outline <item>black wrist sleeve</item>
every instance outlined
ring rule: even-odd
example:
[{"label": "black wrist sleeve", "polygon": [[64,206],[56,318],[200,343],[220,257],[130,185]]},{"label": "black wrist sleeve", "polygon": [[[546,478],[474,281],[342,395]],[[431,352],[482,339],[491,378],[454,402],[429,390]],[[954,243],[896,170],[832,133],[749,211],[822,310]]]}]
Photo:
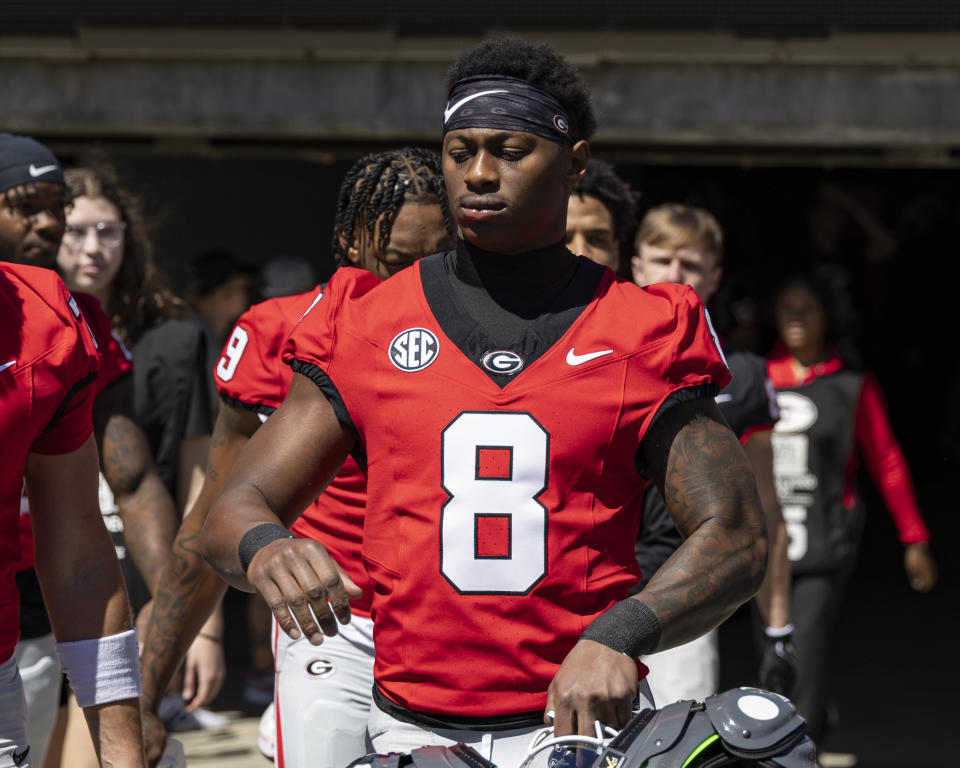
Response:
[{"label": "black wrist sleeve", "polygon": [[658,644],[661,633],[661,626],[659,620],[652,610],[640,600],[629,598],[620,601],[594,620],[582,633],[581,639],[588,639],[600,643],[634,658],[654,652]]},{"label": "black wrist sleeve", "polygon": [[244,534],[238,546],[238,556],[242,569],[246,573],[251,561],[258,551],[268,544],[276,540],[286,538],[296,538],[288,529],[281,525],[270,523],[263,523],[252,528]]}]

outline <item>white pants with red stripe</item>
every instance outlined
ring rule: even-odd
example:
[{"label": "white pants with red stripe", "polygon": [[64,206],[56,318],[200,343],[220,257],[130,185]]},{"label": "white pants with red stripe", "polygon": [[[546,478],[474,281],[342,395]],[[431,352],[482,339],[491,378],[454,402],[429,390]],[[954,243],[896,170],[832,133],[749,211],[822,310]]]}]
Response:
[{"label": "white pants with red stripe", "polygon": [[7,661],[0,665],[0,768],[26,767],[31,765],[26,728],[26,701],[15,657],[11,656]]},{"label": "white pants with red stripe", "polygon": [[275,698],[277,721],[276,752],[275,762],[281,768],[344,768],[355,759],[370,751],[367,727],[372,698],[374,652],[372,619],[354,616],[348,625],[342,625],[337,636],[324,638],[322,645],[312,646],[304,637],[293,641],[273,624],[276,673]]}]

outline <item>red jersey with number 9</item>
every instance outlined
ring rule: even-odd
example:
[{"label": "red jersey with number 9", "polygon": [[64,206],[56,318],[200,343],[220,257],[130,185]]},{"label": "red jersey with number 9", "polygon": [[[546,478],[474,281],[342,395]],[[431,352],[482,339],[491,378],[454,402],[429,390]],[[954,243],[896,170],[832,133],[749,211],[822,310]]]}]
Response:
[{"label": "red jersey with number 9", "polygon": [[0,327],[5,331],[0,337],[0,427],[2,459],[0,463],[0,664],[11,656],[18,637],[18,594],[14,577],[19,554],[19,521],[23,480],[29,452],[57,455],[76,451],[92,433],[92,401],[99,360],[94,342],[77,306],[58,276],[51,270],[0,263]]},{"label": "red jersey with number 9", "polygon": [[339,270],[321,299],[290,335],[283,358],[322,388],[342,419],[355,427],[366,459],[368,490],[362,556],[374,581],[375,677],[382,694],[403,708],[447,717],[498,717],[543,709],[550,681],[586,626],[616,601],[626,598],[639,577],[634,550],[644,484],[635,464],[638,446],[661,404],[674,392],[712,397],[730,378],[698,297],[687,287],[666,284],[641,289],[604,270],[592,299],[548,348],[537,347],[538,321],[509,349],[486,347],[474,324],[456,304],[440,255],[423,260],[379,286],[357,270]]},{"label": "red jersey with number 9", "polygon": [[[293,296],[275,298],[253,306],[238,320],[214,370],[215,383],[222,398],[229,404],[256,411],[264,421],[283,402],[293,376],[292,370],[281,362],[280,353],[287,335],[321,293],[320,286],[309,292]],[[290,527],[296,535],[320,541],[355,583],[364,590],[362,597],[351,602],[351,612],[369,617],[373,586],[361,562],[361,540],[366,481],[355,460],[348,457],[338,474],[325,491]]]}]

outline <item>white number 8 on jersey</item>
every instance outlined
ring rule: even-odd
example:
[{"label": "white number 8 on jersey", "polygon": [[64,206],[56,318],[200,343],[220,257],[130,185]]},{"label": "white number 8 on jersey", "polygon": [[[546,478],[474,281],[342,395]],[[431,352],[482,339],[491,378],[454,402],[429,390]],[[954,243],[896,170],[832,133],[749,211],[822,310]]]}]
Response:
[{"label": "white number 8 on jersey", "polygon": [[547,431],[527,413],[509,412],[464,412],[452,421],[442,432],[442,485],[450,497],[442,510],[440,531],[441,573],[460,593],[525,594],[546,575],[547,542],[547,510],[537,499],[547,486],[549,441]]}]

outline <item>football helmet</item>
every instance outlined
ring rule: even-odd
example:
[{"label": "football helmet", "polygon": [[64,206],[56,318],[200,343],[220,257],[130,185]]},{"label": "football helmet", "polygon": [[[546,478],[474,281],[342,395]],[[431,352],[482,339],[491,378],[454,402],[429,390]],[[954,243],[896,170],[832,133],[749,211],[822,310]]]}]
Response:
[{"label": "football helmet", "polygon": [[[703,702],[683,700],[658,709],[641,709],[620,732],[596,722],[594,736],[572,735],[554,738],[552,727],[543,728],[533,735],[525,757],[517,768],[529,768],[536,757],[550,749],[546,762],[547,768],[731,768],[819,768],[815,747],[806,733],[806,724],[789,699],[761,689],[741,687],[706,698]],[[498,768],[469,746],[459,743],[450,747],[438,746],[423,747],[404,754],[368,755],[353,762],[348,768]]]}]

